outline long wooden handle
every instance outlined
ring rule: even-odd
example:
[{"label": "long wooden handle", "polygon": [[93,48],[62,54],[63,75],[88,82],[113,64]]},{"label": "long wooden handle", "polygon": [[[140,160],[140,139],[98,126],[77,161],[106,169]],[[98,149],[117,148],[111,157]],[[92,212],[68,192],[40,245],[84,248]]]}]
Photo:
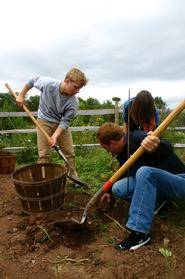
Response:
[{"label": "long wooden handle", "polygon": [[[118,170],[103,186],[103,191],[107,191],[112,185],[115,182],[133,165],[136,161],[145,151],[145,150],[141,145],[131,156]],[[164,119],[164,120],[155,130],[153,133],[153,135],[159,137],[176,117],[185,109],[185,99]]]},{"label": "long wooden handle", "polygon": [[[51,142],[51,138],[49,136],[46,132],[41,126],[29,110],[26,106],[27,105],[23,105],[23,108],[24,110],[32,120],[36,126],[37,127],[39,128],[49,142]],[[15,92],[13,90],[9,85],[8,83],[5,83],[6,88],[7,88],[12,95],[13,96],[14,96],[16,100],[17,96]]]}]

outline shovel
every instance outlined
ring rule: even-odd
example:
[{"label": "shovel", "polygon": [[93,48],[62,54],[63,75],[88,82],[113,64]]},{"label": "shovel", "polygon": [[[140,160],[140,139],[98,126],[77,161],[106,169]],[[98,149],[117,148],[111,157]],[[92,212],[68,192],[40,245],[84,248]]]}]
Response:
[{"label": "shovel", "polygon": [[[71,168],[67,159],[64,155],[59,146],[55,145],[53,146],[52,146],[63,160],[64,160],[67,166],[68,170],[68,172],[67,177],[71,179],[71,180],[79,185],[84,186],[87,188],[89,188],[90,187],[86,183],[75,177],[69,174],[69,171]],[[38,122],[26,106],[27,105],[23,105],[23,108],[25,112],[26,112],[33,122],[40,130],[49,142],[51,142],[51,141],[50,137]],[[15,93],[7,83],[5,83],[6,88],[7,88],[12,95],[16,98],[18,96]]]},{"label": "shovel", "polygon": [[[79,224],[83,224],[85,221],[90,210],[96,203],[104,193],[108,191],[117,180],[128,170],[145,151],[145,150],[141,145],[131,156],[118,170],[102,187],[101,189],[94,194],[87,204],[84,210],[82,217],[80,221],[74,218],[70,219],[73,221]],[[185,98],[165,119],[155,130],[153,133],[154,136],[159,137],[176,117],[185,109]]]}]

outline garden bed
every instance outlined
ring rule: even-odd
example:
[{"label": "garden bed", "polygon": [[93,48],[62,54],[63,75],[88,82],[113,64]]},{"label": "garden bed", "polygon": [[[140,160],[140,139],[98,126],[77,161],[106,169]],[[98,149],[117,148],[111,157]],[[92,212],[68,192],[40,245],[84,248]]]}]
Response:
[{"label": "garden bed", "polygon": [[[174,224],[167,218],[163,218],[159,215],[155,217],[154,223],[152,244],[141,248],[133,252],[120,252],[114,249],[113,244],[126,236],[127,232],[117,222],[121,224],[126,221],[128,206],[126,202],[120,201],[116,203],[112,209],[105,208],[99,205],[93,211],[88,218],[88,223],[86,227],[76,228],[65,226],[60,226],[60,221],[68,220],[75,215],[81,215],[84,207],[91,196],[84,191],[74,190],[68,187],[64,202],[63,207],[54,213],[29,215],[24,214],[9,175],[0,175],[0,278],[5,279],[46,279],[61,278],[70,279],[79,278],[88,279],[92,278],[121,279],[155,279],[172,278],[185,279],[184,263],[185,257],[185,242],[183,224],[183,219],[180,227]],[[168,257],[162,256],[158,249],[163,248],[163,243],[165,238],[169,239],[167,250],[173,254]]]}]

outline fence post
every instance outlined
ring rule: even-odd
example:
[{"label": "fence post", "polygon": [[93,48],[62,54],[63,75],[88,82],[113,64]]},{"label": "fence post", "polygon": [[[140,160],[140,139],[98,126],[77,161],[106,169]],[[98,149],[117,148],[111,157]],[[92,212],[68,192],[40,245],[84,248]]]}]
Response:
[{"label": "fence post", "polygon": [[122,100],[118,97],[113,97],[112,99],[115,103],[115,123],[119,124],[119,101]]}]

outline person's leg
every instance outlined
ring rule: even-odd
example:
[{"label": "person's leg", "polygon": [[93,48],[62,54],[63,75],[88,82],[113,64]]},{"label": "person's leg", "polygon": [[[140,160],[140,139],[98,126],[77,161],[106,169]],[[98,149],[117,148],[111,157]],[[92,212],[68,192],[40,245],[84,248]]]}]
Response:
[{"label": "person's leg", "polygon": [[112,187],[112,193],[116,198],[120,198],[125,199],[129,201],[131,201],[134,192],[135,186],[135,178],[133,177],[128,177],[121,179],[114,183]]},{"label": "person's leg", "polygon": [[[112,192],[114,196],[114,197],[118,198],[122,198],[127,200],[130,202],[132,198],[134,192],[135,186],[135,177],[126,177],[128,178],[121,179],[114,183],[113,187],[112,188]],[[156,215],[158,212],[163,206],[163,205],[167,202],[161,199],[157,199],[156,202],[154,214]]]},{"label": "person's leg", "polygon": [[[39,157],[38,159],[38,163],[49,163],[51,159],[51,148],[48,141],[38,127],[37,130],[37,139],[38,153]],[[42,119],[37,119],[37,120],[40,125],[46,132],[49,136],[51,136],[55,130],[57,126],[57,124],[43,121]]]},{"label": "person's leg", "polygon": [[141,167],[138,171],[136,175],[136,184],[135,189],[131,203],[129,211],[129,217],[127,222],[126,227],[134,231],[145,233],[149,233],[152,224],[156,201],[156,197],[165,200],[172,200],[181,199],[185,198],[185,175],[174,175],[166,171],[160,169],[149,167]]},{"label": "person's leg", "polygon": [[129,211],[129,215],[128,220],[126,226],[131,232],[128,238],[125,239],[114,247],[121,250],[134,250],[150,242],[151,237],[149,233],[151,228],[156,202],[157,199],[166,200],[172,200],[181,199],[185,198],[185,174],[179,175],[174,175],[166,171],[160,169],[149,167],[141,167],[138,171],[136,175],[136,184],[135,189],[131,203]]},{"label": "person's leg", "polygon": [[69,163],[70,167],[69,175],[76,177],[78,176],[76,170],[75,153],[73,143],[72,135],[70,130],[68,128],[67,130],[63,130],[63,131],[59,138],[58,139],[58,143],[61,149]]}]

